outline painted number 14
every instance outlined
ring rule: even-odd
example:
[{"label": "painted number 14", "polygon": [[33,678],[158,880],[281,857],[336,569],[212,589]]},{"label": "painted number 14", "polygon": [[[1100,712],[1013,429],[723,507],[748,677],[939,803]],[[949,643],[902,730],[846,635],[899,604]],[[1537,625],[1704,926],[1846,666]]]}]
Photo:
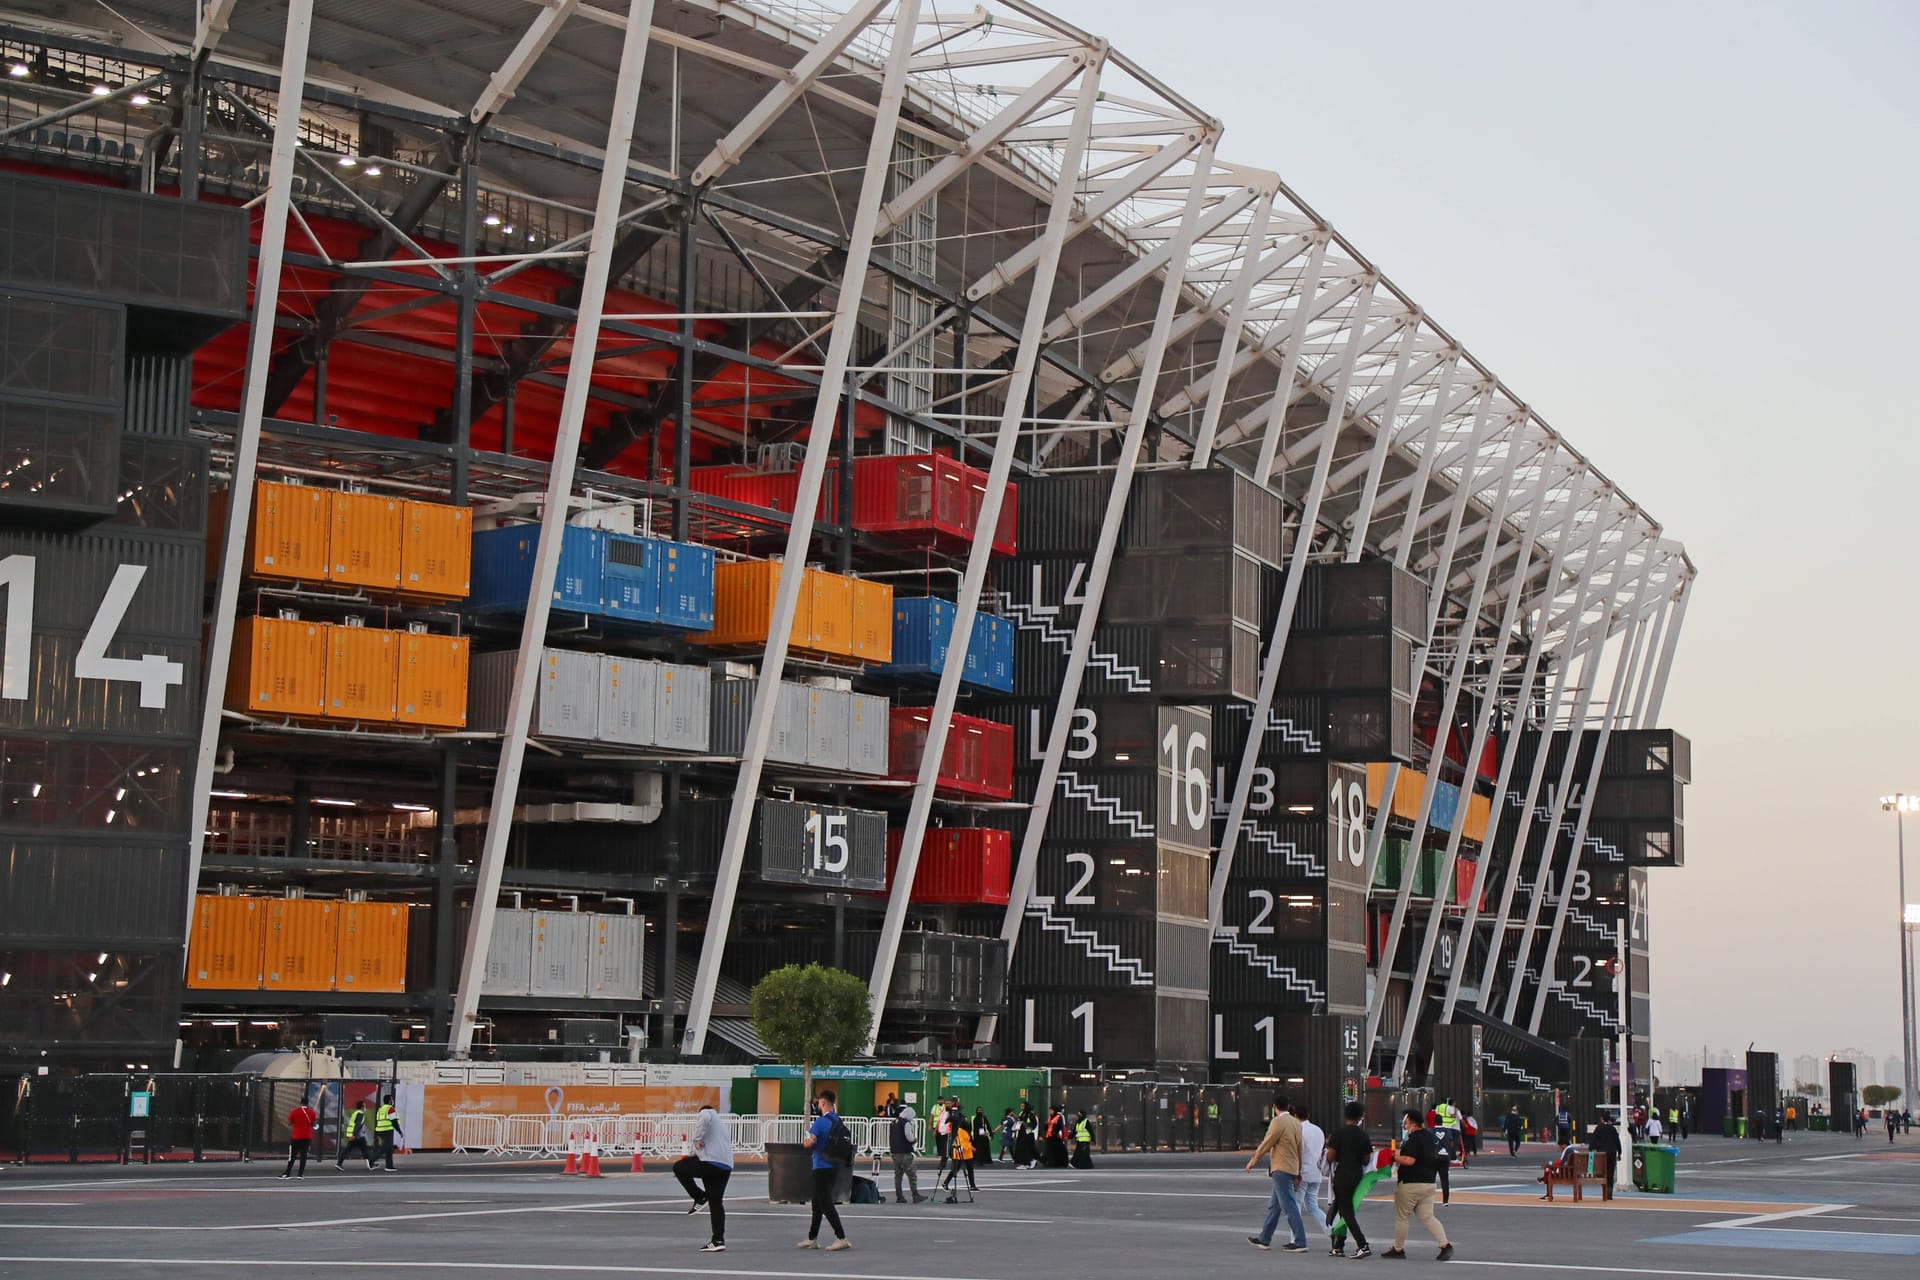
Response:
[{"label": "painted number 14", "polygon": [[[134,658],[110,658],[105,654],[147,572],[144,565],[123,564],[118,567],[74,659],[75,678],[130,682],[139,686],[141,707],[160,710],[166,706],[168,687],[185,683],[183,664],[149,652]],[[36,564],[34,556],[16,554],[0,559],[0,585],[6,588],[4,663],[0,670],[0,698],[25,701],[30,695]]]}]

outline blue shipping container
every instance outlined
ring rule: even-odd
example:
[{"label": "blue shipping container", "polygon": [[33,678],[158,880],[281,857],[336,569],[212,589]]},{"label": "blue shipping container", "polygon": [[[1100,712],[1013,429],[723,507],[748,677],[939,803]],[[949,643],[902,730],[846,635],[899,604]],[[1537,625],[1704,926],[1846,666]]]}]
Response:
[{"label": "blue shipping container", "polygon": [[[538,525],[526,524],[479,531],[472,536],[472,590],[466,606],[477,612],[524,612],[531,586],[538,538]],[[569,526],[565,530],[552,607],[582,613],[602,613],[605,609],[602,531]]]},{"label": "blue shipping container", "polygon": [[604,611],[610,617],[633,622],[652,623],[659,620],[660,551],[662,544],[651,539],[611,532],[601,534]]},{"label": "blue shipping container", "polygon": [[660,542],[660,581],[658,623],[663,626],[702,631],[713,629],[715,557],[711,548],[692,544]]},{"label": "blue shipping container", "polygon": [[[952,602],[938,597],[895,598],[893,618],[893,663],[879,668],[880,672],[904,678],[928,681],[936,680],[944,669],[958,607]],[[1012,690],[1014,623],[983,612],[976,614],[962,679],[965,684],[1006,692]]]}]

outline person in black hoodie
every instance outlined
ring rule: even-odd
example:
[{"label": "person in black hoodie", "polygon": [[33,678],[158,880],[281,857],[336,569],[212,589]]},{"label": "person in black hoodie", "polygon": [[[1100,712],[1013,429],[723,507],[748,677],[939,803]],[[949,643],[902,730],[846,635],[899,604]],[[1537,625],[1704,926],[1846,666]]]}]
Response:
[{"label": "person in black hoodie", "polygon": [[1590,1131],[1587,1144],[1590,1151],[1604,1154],[1606,1158],[1605,1169],[1608,1188],[1615,1186],[1617,1165],[1623,1151],[1618,1131],[1612,1124],[1609,1116],[1603,1112],[1598,1115],[1597,1122]]},{"label": "person in black hoodie", "polygon": [[994,1126],[982,1107],[977,1105],[971,1124],[971,1131],[974,1149],[973,1163],[976,1172],[993,1162],[992,1143],[994,1133]]},{"label": "person in black hoodie", "polygon": [[894,1109],[889,1128],[889,1148],[894,1171],[895,1203],[907,1203],[902,1186],[903,1176],[914,1203],[920,1203],[926,1198],[918,1190],[915,1162],[919,1137],[918,1119],[910,1104],[901,1104]]},{"label": "person in black hoodie", "polygon": [[1402,1259],[1406,1256],[1404,1247],[1410,1219],[1417,1218],[1440,1247],[1436,1260],[1447,1261],[1453,1257],[1453,1248],[1434,1211],[1435,1183],[1440,1161],[1447,1158],[1420,1111],[1409,1110],[1404,1113],[1402,1142],[1394,1158],[1398,1177],[1395,1199],[1395,1245],[1382,1256],[1389,1259]]}]

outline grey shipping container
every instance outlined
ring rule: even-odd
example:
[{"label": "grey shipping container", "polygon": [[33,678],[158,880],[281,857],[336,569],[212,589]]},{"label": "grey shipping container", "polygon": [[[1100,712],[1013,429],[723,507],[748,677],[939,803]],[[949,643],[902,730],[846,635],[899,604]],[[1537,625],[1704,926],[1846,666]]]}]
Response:
[{"label": "grey shipping container", "polygon": [[882,813],[768,798],[760,800],[752,844],[758,849],[760,877],[763,881],[823,888],[886,889],[886,817]]},{"label": "grey shipping container", "polygon": [[810,766],[844,772],[850,768],[850,745],[851,693],[843,690],[811,687],[807,689],[808,703],[808,730],[806,742],[806,763]]},{"label": "grey shipping container", "polygon": [[849,727],[849,771],[874,776],[886,776],[889,764],[890,704],[887,698],[856,693],[850,696]]},{"label": "grey shipping container", "polygon": [[[532,735],[591,741],[598,735],[601,656],[549,648],[544,651],[530,726]],[[497,732],[505,730],[516,656],[512,651],[475,655],[470,666],[468,724],[470,729]]]},{"label": "grey shipping container", "polygon": [[596,914],[588,916],[587,955],[588,997],[598,999],[639,1000],[645,997],[645,918],[637,915]]},{"label": "grey shipping container", "polygon": [[655,686],[654,744],[667,749],[703,753],[710,749],[711,701],[711,673],[704,667],[659,663]]},{"label": "grey shipping container", "polygon": [[589,916],[575,912],[539,911],[532,913],[531,971],[529,995],[561,998],[584,998],[587,994]]},{"label": "grey shipping container", "polygon": [[602,742],[647,746],[656,742],[657,690],[660,663],[610,655],[602,655],[599,674],[598,737]]},{"label": "grey shipping container", "polygon": [[517,909],[498,909],[495,914],[482,985],[482,995],[523,996],[529,994],[531,974],[532,911]]},{"label": "grey shipping container", "polygon": [[[716,754],[735,756],[744,754],[758,681],[754,679],[728,678],[714,681],[711,696],[711,750]],[[782,681],[779,687],[772,732],[765,758],[772,763],[805,764],[808,732],[808,690],[806,686]]]}]

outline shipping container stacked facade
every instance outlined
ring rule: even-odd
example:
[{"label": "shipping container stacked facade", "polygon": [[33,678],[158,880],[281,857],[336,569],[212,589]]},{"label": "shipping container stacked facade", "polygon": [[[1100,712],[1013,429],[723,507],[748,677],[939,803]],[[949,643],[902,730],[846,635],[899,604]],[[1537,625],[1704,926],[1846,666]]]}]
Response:
[{"label": "shipping container stacked facade", "polygon": [[[1488,906],[1510,870],[1480,844],[1491,786],[1450,772],[1430,796],[1408,789],[1433,730],[1422,645],[1426,580],[1371,556],[1334,566],[1323,512],[1253,772],[1218,930],[1209,933],[1209,889],[1305,497],[1293,414],[1275,416],[1289,455],[1269,484],[1249,478],[1259,443],[1224,426],[1216,465],[1188,469],[1192,413],[1156,418],[1124,511],[1043,831],[1026,830],[1113,480],[1113,447],[1141,352],[1087,352],[1098,386],[1050,326],[1010,483],[988,528],[990,428],[1023,376],[998,305],[953,304],[979,275],[937,223],[976,216],[944,195],[888,206],[883,289],[851,289],[864,368],[823,389],[806,286],[830,290],[847,245],[800,263],[815,220],[748,216],[781,189],[722,182],[715,217],[636,223],[620,242],[601,335],[573,332],[581,265],[566,255],[485,267],[513,226],[560,246],[584,231],[572,209],[507,190],[489,155],[443,191],[396,163],[365,206],[298,181],[279,306],[302,335],[248,369],[250,256],[267,255],[262,177],[225,140],[253,126],[218,104],[219,130],[151,132],[168,144],[125,178],[190,199],[13,173],[76,167],[22,132],[6,140],[0,336],[50,333],[65,357],[0,377],[0,567],[10,594],[4,827],[11,858],[0,892],[0,1045],[233,1050],[256,1024],[308,1037],[328,1012],[375,1010],[410,1040],[455,1040],[461,957],[490,822],[507,826],[477,1024],[497,1041],[543,1041],[577,1013],[667,1053],[678,1013],[651,1002],[703,965],[720,926],[733,932],[718,971],[742,983],[798,957],[871,970],[889,902],[906,899],[880,1044],[1054,1066],[1303,1073],[1347,1087],[1365,1065],[1354,1022],[1367,1008],[1367,952],[1401,868],[1413,866],[1418,919],[1463,909],[1489,856]],[[1645,903],[1644,866],[1679,863],[1686,744],[1669,734],[1610,746],[1587,843],[1622,850],[1622,869],[1580,858],[1599,903],[1572,911],[1552,972],[1569,991],[1615,901]],[[591,341],[579,462],[533,678],[528,750],[509,813],[490,811],[511,718],[518,636],[535,584],[542,499],[572,358]],[[899,853],[974,546],[991,552],[912,889],[898,881]],[[313,157],[401,151],[419,124],[374,97],[352,116],[289,114]],[[982,297],[1018,280],[1046,205],[992,177],[1009,275],[980,277]],[[364,267],[405,190],[426,210],[395,242],[462,261],[424,272]],[[193,781],[203,643],[232,623],[206,770]],[[739,896],[722,922],[708,918],[734,796],[749,814]],[[811,540],[787,547],[814,423],[831,430]],[[1117,268],[1068,237],[1054,284],[1093,296]],[[1167,366],[1201,370],[1223,312],[1185,315]],[[232,619],[213,613],[228,513],[246,505]],[[914,153],[888,173],[889,199],[979,158],[960,149],[951,164]],[[802,574],[784,670],[765,664],[782,578]],[[738,786],[757,698],[773,719],[758,788]],[[786,37],[728,18],[724,38],[780,62]],[[1067,319],[1118,336],[1131,326],[1124,294]],[[1378,806],[1390,810],[1369,909],[1364,844]],[[1547,1035],[1597,1031],[1555,988]],[[194,806],[209,802],[205,864],[189,885]],[[953,124],[918,104],[906,151]],[[527,182],[574,171],[579,161],[544,147]],[[1636,924],[1635,1027],[1645,1012],[1644,910]],[[1465,857],[1444,885],[1438,845],[1458,829]],[[1038,861],[1031,895],[1013,894],[1025,846]],[[1427,849],[1405,847],[1413,813],[1430,816]],[[862,142],[824,98],[817,123]],[[46,66],[80,56],[49,29]],[[783,285],[760,274],[784,254],[799,270]],[[1362,763],[1408,763],[1391,789]],[[181,77],[230,76],[223,52]],[[227,38],[259,44],[247,13]],[[265,418],[252,466],[249,409]]]}]

